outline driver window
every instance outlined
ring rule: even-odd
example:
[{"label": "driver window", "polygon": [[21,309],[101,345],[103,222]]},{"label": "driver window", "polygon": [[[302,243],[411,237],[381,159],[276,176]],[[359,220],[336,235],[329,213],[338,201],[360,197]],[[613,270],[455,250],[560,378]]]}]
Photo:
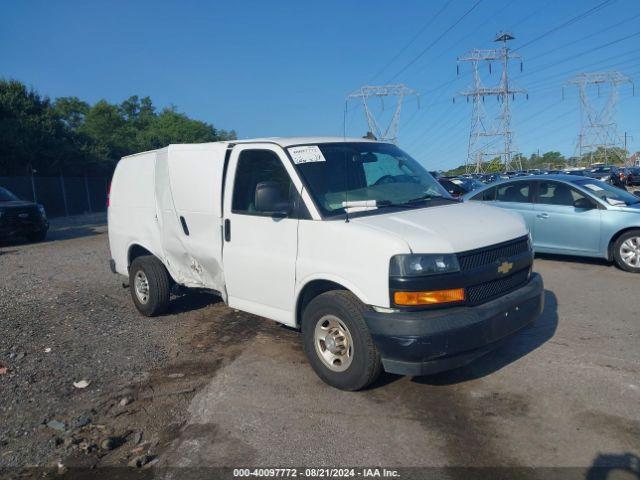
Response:
[{"label": "driver window", "polygon": [[260,215],[256,212],[254,203],[256,186],[261,182],[270,181],[277,183],[283,202],[290,198],[292,182],[287,172],[279,158],[272,150],[244,150],[240,154],[236,170],[232,202],[232,212],[253,215]]},{"label": "driver window", "polygon": [[573,207],[575,201],[581,198],[586,198],[585,196],[568,186],[562,183],[552,182],[540,182],[539,186],[538,203],[550,205],[569,206]]}]

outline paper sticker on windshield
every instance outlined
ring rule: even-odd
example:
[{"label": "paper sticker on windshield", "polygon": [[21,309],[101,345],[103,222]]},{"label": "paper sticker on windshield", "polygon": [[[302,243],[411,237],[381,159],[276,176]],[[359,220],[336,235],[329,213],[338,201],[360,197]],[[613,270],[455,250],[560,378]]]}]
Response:
[{"label": "paper sticker on windshield", "polygon": [[326,160],[318,146],[313,145],[311,146],[304,146],[287,148],[295,164],[301,164],[315,162],[325,162]]},{"label": "paper sticker on windshield", "polygon": [[585,184],[584,186],[594,191],[602,191],[605,190],[601,187],[597,185],[593,184]]}]

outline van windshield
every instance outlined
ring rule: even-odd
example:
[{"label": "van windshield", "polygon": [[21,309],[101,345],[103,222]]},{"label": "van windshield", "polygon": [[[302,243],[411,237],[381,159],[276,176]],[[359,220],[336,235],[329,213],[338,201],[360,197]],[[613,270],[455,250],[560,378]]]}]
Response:
[{"label": "van windshield", "polygon": [[394,145],[369,142],[353,142],[351,143],[329,143],[309,146],[289,147],[288,151],[296,167],[306,183],[318,207],[325,216],[364,211],[373,212],[381,212],[388,208],[415,208],[455,202],[446,191],[418,162]]}]

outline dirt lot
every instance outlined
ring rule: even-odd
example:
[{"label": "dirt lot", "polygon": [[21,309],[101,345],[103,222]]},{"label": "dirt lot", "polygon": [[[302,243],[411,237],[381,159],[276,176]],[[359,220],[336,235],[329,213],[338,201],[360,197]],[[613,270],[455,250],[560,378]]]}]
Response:
[{"label": "dirt lot", "polygon": [[[314,375],[303,356],[297,333],[266,320],[229,309],[207,293],[193,293],[174,298],[170,314],[154,320],[138,316],[120,279],[109,272],[106,227],[97,223],[59,226],[45,243],[0,245],[0,368],[8,369],[0,375],[0,469],[15,475],[28,466],[117,466],[191,467],[242,466],[371,466],[407,467],[480,466],[572,467],[617,466],[638,477],[640,444],[640,320],[637,306],[640,278],[598,261],[540,258],[535,262],[546,283],[546,306],[542,319],[503,347],[466,368],[432,377],[410,378],[386,375],[367,392],[347,393],[328,388]],[[448,471],[449,477],[464,478],[468,472]],[[90,382],[86,388],[73,387],[80,379]]]}]

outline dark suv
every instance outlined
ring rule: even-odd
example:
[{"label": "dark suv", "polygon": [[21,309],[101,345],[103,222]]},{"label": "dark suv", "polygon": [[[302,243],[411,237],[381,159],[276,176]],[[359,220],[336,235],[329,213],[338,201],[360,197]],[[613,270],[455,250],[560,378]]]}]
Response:
[{"label": "dark suv", "polygon": [[640,185],[640,167],[630,167],[627,169],[626,176],[626,184],[629,186],[633,186]]},{"label": "dark suv", "polygon": [[21,200],[8,190],[4,188],[0,187],[0,238],[20,236],[26,237],[29,241],[43,241],[46,237],[49,226],[45,211],[43,206],[29,201],[25,201]]},{"label": "dark suv", "polygon": [[605,165],[596,167],[590,170],[587,175],[590,177],[595,178],[610,184],[625,189],[625,182],[621,178],[620,174],[620,170],[618,167],[611,165]]}]

